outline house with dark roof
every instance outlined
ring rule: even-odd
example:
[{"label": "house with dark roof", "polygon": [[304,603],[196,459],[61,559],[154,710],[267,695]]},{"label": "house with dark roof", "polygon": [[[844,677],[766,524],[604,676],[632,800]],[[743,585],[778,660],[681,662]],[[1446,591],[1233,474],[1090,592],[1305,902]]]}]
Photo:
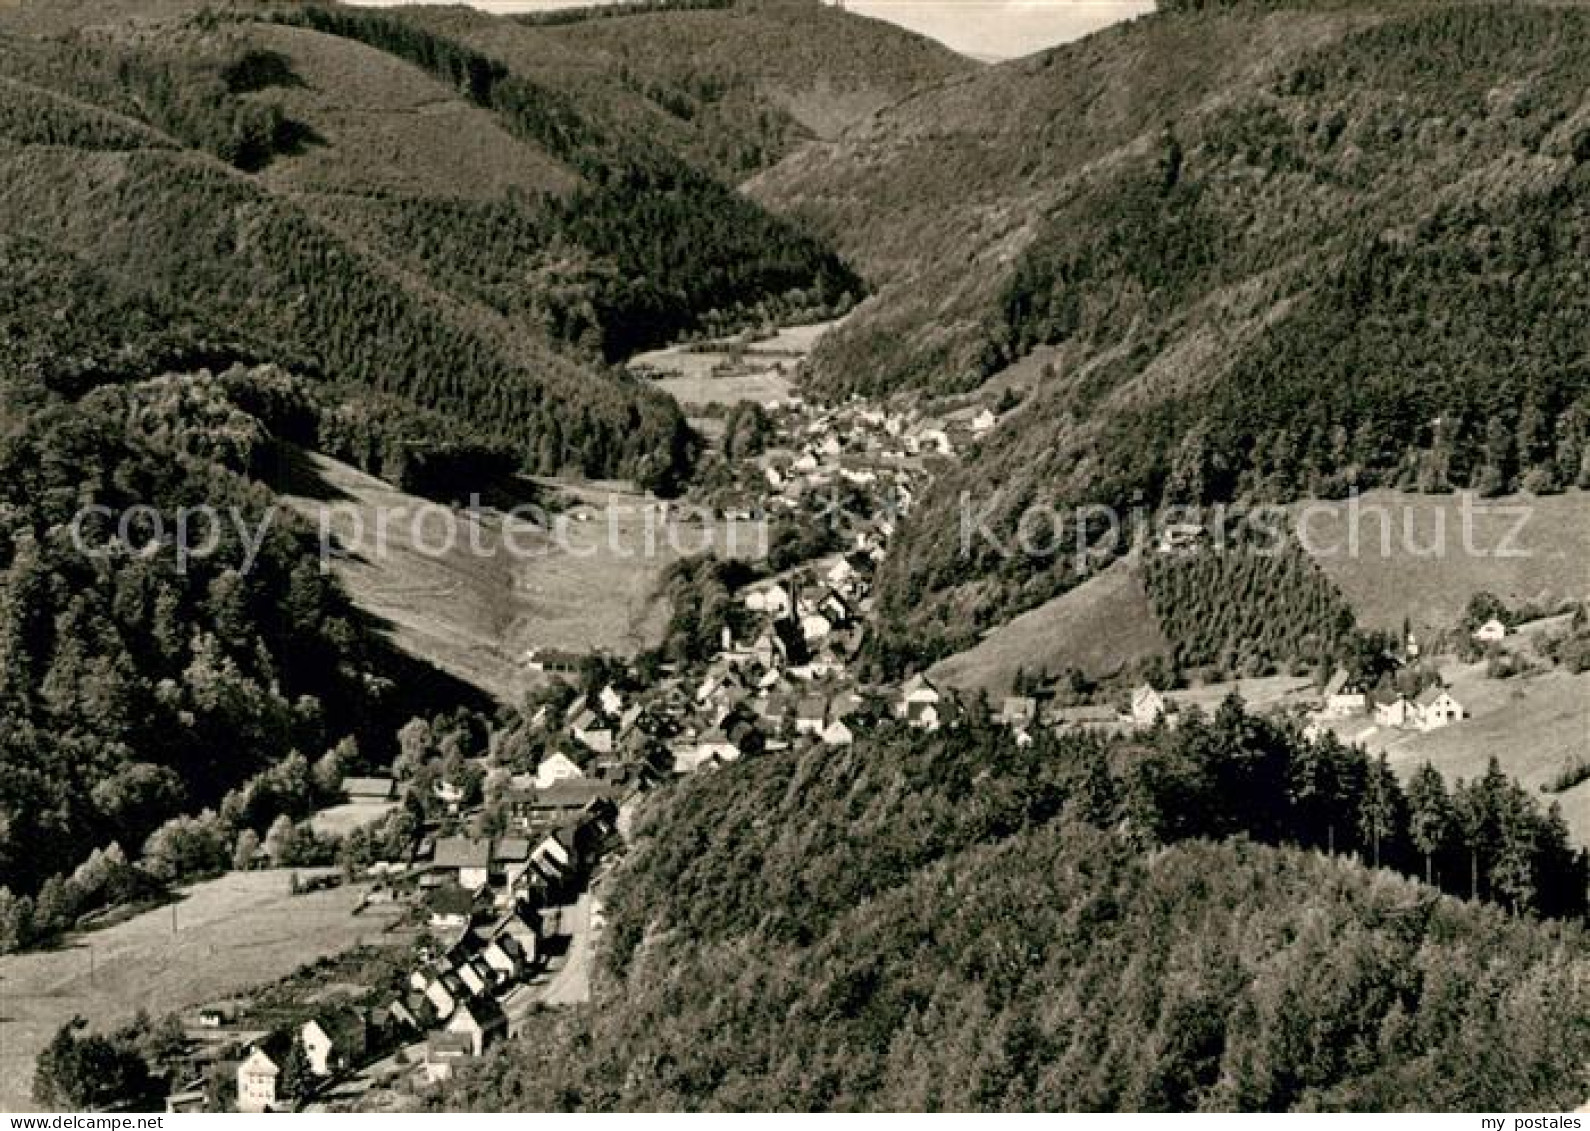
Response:
[{"label": "house with dark roof", "polygon": [[1412,711],[1412,703],[1399,691],[1389,686],[1375,689],[1371,696],[1376,724],[1381,726],[1401,728],[1408,724]]},{"label": "house with dark roof", "polygon": [[342,780],[342,791],[350,801],[364,801],[371,802],[392,800],[396,795],[396,783],[393,778],[382,776],[370,776],[366,777],[347,777]]},{"label": "house with dark roof", "polygon": [[448,878],[455,879],[460,886],[471,891],[477,891],[485,887],[490,881],[491,843],[488,839],[460,836],[453,836],[437,839],[432,865],[432,871],[450,874]]},{"label": "house with dark roof", "polygon": [[582,654],[556,649],[532,649],[524,655],[524,663],[528,670],[561,675],[577,674],[584,660]]},{"label": "house with dark roof", "polygon": [[316,1015],[303,1023],[298,1032],[313,1071],[316,1076],[326,1077],[355,1066],[364,1055],[368,1044],[368,1023],[364,1012],[354,1008],[344,1008]]},{"label": "house with dark roof", "polygon": [[820,735],[826,723],[828,710],[827,699],[820,697],[808,697],[802,699],[797,703],[794,714],[794,726],[797,733],[803,734]]},{"label": "house with dark roof", "polygon": [[447,1023],[444,1031],[468,1037],[471,1055],[479,1057],[491,1044],[507,1036],[507,1018],[494,999],[486,997],[461,1005]]},{"label": "house with dark roof", "polygon": [[472,1037],[466,1032],[441,1031],[429,1034],[426,1039],[424,1059],[424,1073],[428,1082],[435,1083],[449,1079],[458,1068],[473,1061],[475,1057]]},{"label": "house with dark roof", "polygon": [[609,783],[588,777],[559,781],[544,789],[510,790],[504,796],[503,800],[509,824],[516,832],[535,834],[570,817],[589,811],[594,812],[611,803],[614,787]]},{"label": "house with dark roof", "polygon": [[446,882],[430,890],[426,897],[426,908],[429,914],[429,924],[433,930],[451,932],[467,927],[473,916],[475,901],[474,893],[455,883]]},{"label": "house with dark roof", "polygon": [[1337,668],[1327,682],[1322,691],[1322,712],[1329,717],[1346,717],[1356,714],[1365,709],[1366,697],[1345,668]]}]

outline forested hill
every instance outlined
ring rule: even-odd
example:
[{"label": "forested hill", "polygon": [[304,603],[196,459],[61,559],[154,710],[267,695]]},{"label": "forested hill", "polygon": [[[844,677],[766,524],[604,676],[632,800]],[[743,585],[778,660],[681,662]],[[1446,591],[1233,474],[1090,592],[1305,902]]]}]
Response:
[{"label": "forested hill", "polygon": [[[1332,743],[1316,747],[1228,705],[1216,718],[1118,743],[1044,734],[1023,751],[998,727],[947,734],[880,733],[849,749],[782,752],[699,776],[650,801],[636,825],[636,845],[604,893],[609,918],[596,1004],[497,1052],[438,1099],[451,1109],[1288,1110],[1567,1110],[1584,1098],[1590,947],[1582,928],[1452,898],[1394,872],[1423,874],[1423,849],[1433,851],[1433,873],[1465,889],[1476,849],[1482,898],[1528,876],[1533,900],[1549,888],[1568,898],[1556,910],[1582,916],[1585,861],[1565,849],[1559,823],[1498,773],[1450,791],[1435,777],[1404,796],[1384,766]],[[1442,813],[1474,814],[1483,844],[1441,820]],[[1556,842],[1551,864],[1524,847]]]},{"label": "forested hill", "polygon": [[809,220],[876,282],[876,294],[816,355],[816,386],[833,393],[913,387],[948,393],[1016,382],[1027,398],[911,522],[891,562],[884,603],[914,645],[953,644],[1074,582],[1052,563],[956,558],[954,501],[964,488],[994,500],[992,527],[1008,531],[1027,502],[1196,503],[1235,498],[1284,499],[1382,483],[1422,490],[1547,491],[1590,482],[1590,285],[1581,268],[1590,239],[1590,11],[1565,5],[1298,2],[1179,5],[1066,46],[924,90],[835,141],[807,146],[753,183],[757,197]]},{"label": "forested hill", "polygon": [[589,95],[598,85],[615,118],[643,128],[732,182],[771,166],[807,139],[832,137],[922,87],[975,71],[978,65],[929,39],[817,0],[642,0],[630,3],[518,16],[509,25],[464,8],[432,8],[423,15],[429,24],[565,89]]},{"label": "forested hill", "polygon": [[[406,16],[316,5],[221,7],[152,0],[106,5],[74,24],[71,6],[27,4],[0,12],[0,236],[21,236],[84,266],[94,282],[56,300],[109,340],[129,303],[183,310],[183,321],[220,328],[253,359],[279,361],[318,378],[354,420],[348,456],[374,469],[417,439],[481,442],[504,450],[527,469],[629,475],[665,488],[689,468],[693,442],[675,406],[612,367],[626,354],[686,334],[839,311],[862,293],[862,281],[816,237],[741,196],[696,141],[652,126],[664,109],[605,55],[590,73],[528,73]],[[543,35],[542,29],[480,17],[511,35]],[[908,48],[898,82],[907,82],[918,47]],[[123,328],[130,339],[151,331],[143,324]]]}]

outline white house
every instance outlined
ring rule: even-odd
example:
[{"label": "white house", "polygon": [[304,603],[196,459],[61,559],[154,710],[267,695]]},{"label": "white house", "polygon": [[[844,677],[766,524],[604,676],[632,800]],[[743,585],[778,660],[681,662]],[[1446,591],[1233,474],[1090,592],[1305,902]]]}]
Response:
[{"label": "white house", "polygon": [[1139,726],[1151,726],[1166,713],[1165,703],[1159,692],[1146,684],[1138,687],[1133,691],[1130,708],[1130,714],[1133,722]]},{"label": "white house", "polygon": [[1348,672],[1344,669],[1337,669],[1325,686],[1323,693],[1323,713],[1328,717],[1338,718],[1351,716],[1364,710],[1365,697],[1361,689],[1352,683]]},{"label": "white house", "polygon": [[1507,626],[1499,619],[1491,618],[1475,630],[1472,634],[1473,640],[1483,643],[1496,643],[1504,639],[1508,634]]},{"label": "white house", "polygon": [[342,1010],[320,1017],[315,1017],[303,1023],[299,1033],[313,1073],[321,1077],[329,1076],[356,1063],[366,1050],[368,1037],[364,1016],[355,1010]]},{"label": "white house", "polygon": [[1411,720],[1419,730],[1428,731],[1440,728],[1462,720],[1466,717],[1466,710],[1446,689],[1432,686],[1420,693],[1414,701],[1410,714]]},{"label": "white house", "polygon": [[535,788],[546,789],[558,781],[582,778],[586,775],[579,765],[564,751],[556,751],[542,759],[537,768],[535,778]]},{"label": "white house", "polygon": [[971,432],[975,436],[981,436],[992,430],[998,424],[998,418],[989,408],[985,407],[974,416],[970,423]]},{"label": "white house", "polygon": [[1406,697],[1396,691],[1384,690],[1375,693],[1372,697],[1375,721],[1380,726],[1400,728],[1408,724],[1413,709],[1412,705]]},{"label": "white house", "polygon": [[262,1045],[256,1045],[238,1066],[236,1073],[237,1095],[237,1107],[240,1112],[259,1113],[273,1110],[278,1104],[277,1090],[282,1065]]},{"label": "white house", "polygon": [[809,645],[826,639],[834,631],[835,625],[831,616],[823,612],[812,612],[803,616],[801,620],[801,628],[802,636]]},{"label": "white house", "polygon": [[489,883],[490,860],[490,840],[458,836],[439,838],[435,846],[433,861],[433,870],[441,872],[456,872],[457,884],[467,891],[479,891]]},{"label": "white house", "polygon": [[821,731],[821,740],[825,745],[841,747],[846,747],[852,745],[854,741],[854,734],[850,727],[842,720],[834,719]]},{"label": "white house", "polygon": [[445,1031],[450,1033],[461,1034],[469,1039],[473,1056],[480,1056],[489,1045],[506,1034],[507,1026],[506,1018],[499,1007],[489,998],[460,1008],[448,1022]]},{"label": "white house", "polygon": [[747,593],[744,599],[746,608],[754,612],[759,612],[774,618],[788,616],[794,607],[793,596],[789,588],[780,582],[754,589]]}]

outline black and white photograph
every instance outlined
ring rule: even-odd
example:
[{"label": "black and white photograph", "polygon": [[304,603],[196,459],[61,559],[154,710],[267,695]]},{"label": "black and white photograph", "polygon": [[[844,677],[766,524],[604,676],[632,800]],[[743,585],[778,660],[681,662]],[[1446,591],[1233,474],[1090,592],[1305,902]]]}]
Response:
[{"label": "black and white photograph", "polygon": [[1427,1113],[1466,1131],[1584,1131],[1590,1118],[1590,0],[0,0],[0,1107],[10,1126],[139,1131],[182,1116],[400,1114],[433,1121],[493,1113],[1116,1113],[1142,1128],[1168,1113]]}]

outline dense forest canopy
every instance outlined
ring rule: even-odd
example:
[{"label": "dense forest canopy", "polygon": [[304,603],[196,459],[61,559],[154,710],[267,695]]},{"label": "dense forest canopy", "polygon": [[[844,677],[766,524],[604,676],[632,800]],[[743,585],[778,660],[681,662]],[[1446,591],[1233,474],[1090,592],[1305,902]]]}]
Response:
[{"label": "dense forest canopy", "polygon": [[[1509,877],[1549,876],[1554,912],[1582,916],[1585,860],[1566,847],[1558,822],[1498,774],[1451,790],[1438,778],[1405,795],[1384,768],[1353,749],[1312,743],[1228,704],[1217,716],[1121,742],[1045,735],[1023,750],[999,727],[930,736],[887,730],[851,748],[780,752],[696,778],[650,803],[637,827],[638,844],[609,889],[604,978],[594,1007],[557,1020],[553,1033],[511,1043],[441,1096],[442,1104],[511,1109],[1224,1110],[1567,1108],[1583,1099],[1586,944],[1582,929],[1452,898],[1384,868],[1424,875],[1424,847],[1442,884],[1468,895],[1470,852],[1478,848],[1479,893],[1508,902]],[[1516,873],[1513,852],[1550,843],[1557,847]]]},{"label": "dense forest canopy", "polygon": [[[279,372],[238,369],[223,376],[179,374],[99,389],[74,403],[47,404],[30,411],[0,443],[0,790],[0,888],[26,895],[53,873],[70,872],[94,850],[113,846],[133,860],[154,831],[170,818],[218,806],[228,792],[296,754],[312,761],[348,738],[371,766],[390,758],[396,729],[419,704],[460,701],[449,682],[397,658],[321,568],[313,531],[274,506],[272,493],[254,478],[276,438],[238,404],[270,400],[285,378]],[[216,517],[190,516],[189,543],[210,553],[178,554],[178,516],[203,505]]]}]

